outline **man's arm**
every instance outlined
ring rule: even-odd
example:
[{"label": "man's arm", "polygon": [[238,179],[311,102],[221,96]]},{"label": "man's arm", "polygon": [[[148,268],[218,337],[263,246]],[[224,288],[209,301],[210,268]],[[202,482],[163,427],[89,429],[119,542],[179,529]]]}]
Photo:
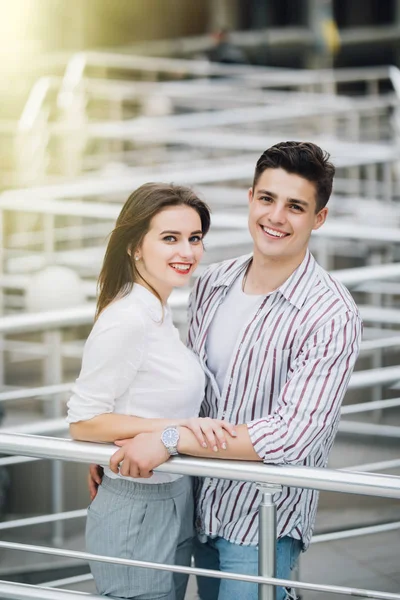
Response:
[{"label": "man's arm", "polygon": [[308,339],[295,361],[289,378],[281,391],[276,409],[272,414],[244,425],[236,426],[237,437],[228,439],[227,449],[216,454],[198,447],[192,433],[182,427],[178,449],[179,453],[192,456],[244,460],[256,460],[276,464],[286,463],[291,464],[302,463],[309,452],[324,440],[336,425],[340,412],[340,408],[360,347],[362,325],[358,316],[351,313],[344,313],[325,324]]},{"label": "man's arm", "polygon": [[235,437],[229,437],[226,444],[226,448],[217,452],[213,451],[212,448],[204,448],[199,445],[192,431],[184,427],[180,427],[180,439],[177,446],[179,454],[208,458],[215,458],[243,460],[260,461],[262,460],[255,451],[249,434],[247,424],[235,426],[236,433]]},{"label": "man's arm", "polygon": [[266,464],[303,464],[307,456],[326,443],[332,444],[340,416],[340,408],[359,352],[362,329],[362,322],[357,314],[347,312],[334,317],[309,336],[292,364],[288,379],[281,390],[275,411],[270,415],[255,420],[247,424],[249,434],[254,450]]}]

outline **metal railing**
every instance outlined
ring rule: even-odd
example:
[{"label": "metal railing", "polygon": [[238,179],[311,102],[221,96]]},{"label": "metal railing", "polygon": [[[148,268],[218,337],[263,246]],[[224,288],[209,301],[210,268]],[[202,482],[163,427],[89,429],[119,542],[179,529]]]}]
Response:
[{"label": "metal railing", "polygon": [[[220,460],[175,457],[158,468],[159,471],[183,475],[208,476],[239,481],[245,481],[257,483],[262,494],[260,509],[260,522],[275,524],[275,506],[273,496],[282,485],[310,489],[324,490],[389,498],[400,498],[400,478],[328,469],[321,469],[298,466],[274,466],[245,461]],[[102,556],[81,552],[4,541],[0,542],[0,547],[29,552],[38,552],[44,554],[164,570],[199,575],[232,579],[238,579],[259,584],[259,599],[264,600],[273,600],[276,586],[293,586],[293,581],[274,578],[275,546],[275,536],[266,536],[267,528],[260,526],[259,554],[260,558],[260,576],[251,576],[192,568],[121,559],[117,557]],[[0,451],[12,454],[23,454],[32,457],[58,459],[84,463],[94,462],[106,465],[116,449],[111,445],[98,444],[45,437],[6,433],[0,433]],[[385,600],[400,600],[400,594],[396,594],[356,588],[300,582],[295,582],[296,588],[306,590],[319,591]]]},{"label": "metal railing", "polygon": [[89,594],[82,592],[75,592],[64,590],[58,590],[51,587],[37,586],[4,581],[0,581],[0,598],[4,598],[7,600],[63,600],[104,600],[104,596]]},{"label": "metal railing", "polygon": [[[87,119],[87,99],[92,94],[108,97],[113,108],[114,119],[122,120],[122,105],[125,99],[138,95],[129,82],[95,79],[86,75],[89,68],[101,68],[104,73],[114,69],[145,77],[149,76],[157,78],[158,74],[168,74],[171,80],[184,77],[194,78],[226,77],[228,85],[244,85],[260,94],[261,90],[278,88],[315,95],[314,104],[320,103],[317,96],[328,95],[323,103],[328,111],[348,112],[349,126],[344,130],[357,135],[365,129],[359,125],[360,114],[373,112],[373,121],[378,123],[383,110],[389,115],[391,106],[396,107],[397,101],[379,97],[379,81],[389,80],[395,93],[399,93],[399,73],[396,67],[385,67],[330,70],[299,70],[237,65],[224,65],[201,60],[186,60],[100,52],[82,52],[72,56],[67,65],[63,79],[46,77],[39,80],[33,88],[20,119],[18,129],[21,143],[17,142],[18,160],[24,164],[20,170],[22,181],[29,182],[34,176],[34,167],[41,156],[41,165],[37,167],[43,177],[47,164],[46,148],[51,130],[46,107],[51,91],[58,90],[57,110],[61,116],[60,125],[65,138],[64,151],[69,165],[66,172],[72,175],[80,171],[81,156],[86,142],[86,133],[83,129]],[[349,99],[347,108],[339,105],[347,99],[335,96],[337,83],[360,82],[365,83],[369,98],[363,98],[368,101],[364,107]],[[278,109],[270,99],[270,111]],[[306,114],[312,114],[312,108],[306,105]],[[151,85],[165,85],[154,82],[140,82]],[[288,111],[286,118],[297,118]],[[218,94],[211,93],[210,98],[217,98]],[[161,95],[169,93],[161,88]],[[303,109],[298,118],[305,114]],[[271,112],[270,119],[276,120]],[[321,107],[315,112],[321,114]],[[285,119],[285,111],[280,119]],[[327,127],[327,118],[323,122]],[[248,104],[253,104],[249,97]]]}]

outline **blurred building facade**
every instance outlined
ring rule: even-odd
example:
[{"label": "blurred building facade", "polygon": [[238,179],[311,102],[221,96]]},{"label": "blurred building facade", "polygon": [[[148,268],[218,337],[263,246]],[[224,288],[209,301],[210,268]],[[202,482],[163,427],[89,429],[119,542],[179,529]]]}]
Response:
[{"label": "blurred building facade", "polygon": [[[0,43],[0,50],[2,54],[10,51],[31,56],[39,52],[68,52],[93,48],[105,48],[141,45],[141,50],[152,52],[151,42],[157,40],[172,40],[188,36],[204,37],[203,43],[194,39],[192,44],[180,45],[180,52],[190,54],[211,46],[213,41],[209,34],[221,28],[232,30],[234,43],[248,52],[250,62],[280,66],[309,67],[313,53],[323,50],[324,43],[329,44],[329,32],[321,33],[325,16],[330,13],[340,35],[340,47],[336,48],[335,66],[344,66],[398,63],[400,36],[400,0],[394,0],[300,0],[206,0],[199,2],[192,0],[54,0],[16,0],[12,3],[0,0],[3,16],[3,34]],[[179,46],[165,44],[164,51],[175,54]]]}]

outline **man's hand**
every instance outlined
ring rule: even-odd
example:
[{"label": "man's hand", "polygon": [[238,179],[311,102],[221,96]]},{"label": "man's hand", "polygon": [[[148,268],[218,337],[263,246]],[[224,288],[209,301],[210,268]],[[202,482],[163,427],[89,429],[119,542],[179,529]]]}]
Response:
[{"label": "man's hand", "polygon": [[101,483],[104,471],[102,466],[95,464],[90,464],[89,468],[88,479],[88,485],[90,496],[92,502],[97,495],[98,487]]},{"label": "man's hand", "polygon": [[139,434],[132,439],[119,440],[115,441],[115,445],[122,446],[113,455],[110,460],[110,469],[115,473],[135,478],[148,478],[152,476],[154,468],[166,462],[169,458],[169,453],[161,441],[160,437],[161,432]]},{"label": "man's hand", "polygon": [[230,437],[237,437],[236,426],[233,424],[224,420],[207,418],[195,417],[197,418],[182,419],[178,421],[179,425],[183,426],[192,431],[198,441],[203,448],[211,447],[215,453],[220,449],[227,450],[227,442],[225,433],[228,433]]}]

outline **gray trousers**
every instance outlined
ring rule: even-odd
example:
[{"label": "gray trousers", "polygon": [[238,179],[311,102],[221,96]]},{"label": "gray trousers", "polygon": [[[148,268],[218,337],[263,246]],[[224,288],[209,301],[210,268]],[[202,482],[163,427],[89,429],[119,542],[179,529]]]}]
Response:
[{"label": "gray trousers", "polygon": [[[121,558],[189,566],[191,561],[193,532],[193,497],[190,477],[183,477],[173,482],[162,484],[143,484],[120,479],[110,479],[105,475],[95,498],[88,509],[86,532],[86,546],[88,552]],[[188,577],[165,571],[110,564],[91,561],[90,566],[96,585],[98,593],[109,597],[142,600],[184,600]]]}]

